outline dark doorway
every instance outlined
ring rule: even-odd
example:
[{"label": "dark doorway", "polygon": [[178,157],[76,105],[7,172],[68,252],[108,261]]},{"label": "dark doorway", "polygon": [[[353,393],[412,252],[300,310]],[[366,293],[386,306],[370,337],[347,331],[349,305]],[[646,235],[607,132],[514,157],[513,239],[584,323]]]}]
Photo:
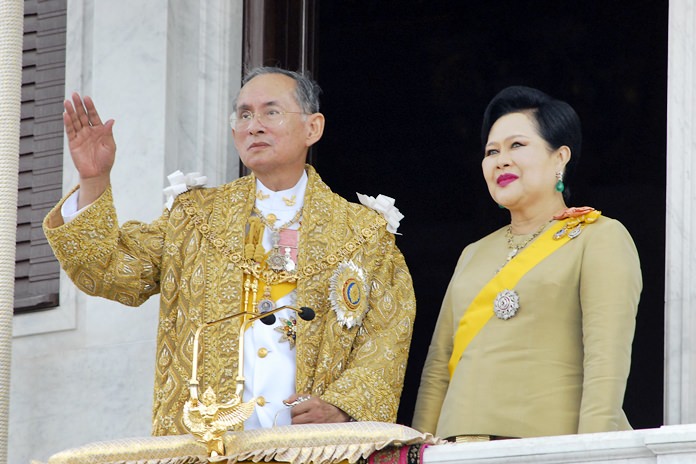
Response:
[{"label": "dark doorway", "polygon": [[667,1],[610,2],[593,0],[578,2],[538,1],[489,1],[485,2],[396,0],[371,1],[318,1],[315,76],[324,90],[322,110],[327,118],[326,133],[315,152],[318,172],[335,191],[356,202],[355,192],[392,195],[405,216],[397,241],[411,269],[418,303],[418,313],[398,422],[410,424],[421,371],[440,303],[462,247],[508,222],[508,216],[491,201],[480,171],[480,128],[482,112],[491,97],[506,85],[521,84],[537,87],[572,104],[581,117],[584,133],[583,156],[573,182],[572,206],[592,205],[623,222],[633,236],[641,256],[644,282],[625,408],[634,428],[658,427],[663,421],[664,214],[665,210],[667,22]]}]

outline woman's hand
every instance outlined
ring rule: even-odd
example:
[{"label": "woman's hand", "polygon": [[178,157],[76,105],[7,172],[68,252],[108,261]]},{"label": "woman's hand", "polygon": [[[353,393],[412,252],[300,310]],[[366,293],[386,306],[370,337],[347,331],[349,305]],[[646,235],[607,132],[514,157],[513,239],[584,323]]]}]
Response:
[{"label": "woman's hand", "polygon": [[64,102],[65,111],[63,115],[63,119],[69,147],[72,159],[80,177],[80,186],[78,204],[78,209],[93,203],[106,189],[110,183],[110,174],[115,158],[116,146],[112,131],[114,120],[109,120],[103,124],[91,98],[87,96],[83,100],[78,93],[72,93],[72,103],[69,99]]}]

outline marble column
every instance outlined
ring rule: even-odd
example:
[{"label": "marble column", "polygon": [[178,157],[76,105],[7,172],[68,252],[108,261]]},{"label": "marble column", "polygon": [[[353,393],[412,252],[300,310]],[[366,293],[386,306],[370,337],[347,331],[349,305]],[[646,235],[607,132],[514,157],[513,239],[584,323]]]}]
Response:
[{"label": "marble column", "polygon": [[241,0],[230,1],[226,0],[169,0],[168,17],[168,36],[166,95],[167,107],[165,158],[165,172],[170,173],[178,169],[184,172],[198,171],[207,176],[211,185],[218,185],[237,178],[239,171],[239,159],[234,149],[228,119],[231,112],[231,103],[239,89],[241,78],[242,46],[241,41],[243,12]]},{"label": "marble column", "polygon": [[[113,118],[117,152],[111,180],[120,223],[132,219],[150,222],[161,214],[164,202],[162,192],[167,174],[176,169],[204,172],[213,186],[236,178],[238,169],[227,120],[232,99],[239,86],[241,71],[242,29],[242,0],[68,0],[67,8],[66,96],[75,90],[93,97],[103,120]],[[9,456],[8,462],[14,463],[44,460],[57,451],[90,442],[130,436],[148,436],[151,431],[152,390],[158,317],[158,297],[153,297],[137,309],[80,293],[65,275],[61,275],[60,308],[14,317]],[[64,191],[77,184],[77,176],[66,145],[63,174]]]},{"label": "marble column", "polygon": [[692,176],[696,169],[696,9],[695,2],[688,0],[674,0],[669,2],[668,94],[667,149],[666,261],[665,352],[665,387],[664,404],[666,424],[696,423],[696,212],[696,190]]}]

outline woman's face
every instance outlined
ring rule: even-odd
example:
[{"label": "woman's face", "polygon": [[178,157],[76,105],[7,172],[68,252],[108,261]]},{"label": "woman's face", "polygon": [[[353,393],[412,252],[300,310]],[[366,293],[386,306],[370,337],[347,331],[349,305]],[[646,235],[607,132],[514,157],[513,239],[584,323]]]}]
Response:
[{"label": "woman's face", "polygon": [[533,116],[525,113],[510,113],[498,119],[493,125],[490,130],[482,164],[483,174],[492,198],[499,204],[509,209],[529,207],[540,201],[548,201],[552,196],[560,194],[554,189],[557,181],[556,172],[561,171],[569,159],[570,155],[568,148],[564,146],[556,150],[552,150],[538,132]]}]

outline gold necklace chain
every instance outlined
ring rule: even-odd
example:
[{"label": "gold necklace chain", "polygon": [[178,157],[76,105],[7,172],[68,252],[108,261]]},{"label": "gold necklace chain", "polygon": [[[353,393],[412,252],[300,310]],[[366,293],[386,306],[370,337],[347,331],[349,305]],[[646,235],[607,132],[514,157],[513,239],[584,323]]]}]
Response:
[{"label": "gold necklace chain", "polygon": [[289,248],[285,248],[286,252],[284,255],[280,249],[280,235],[282,230],[287,228],[300,220],[303,208],[298,210],[293,218],[278,228],[274,227],[274,223],[277,218],[273,215],[274,219],[272,220],[262,214],[255,205],[252,210],[260,219],[263,224],[269,231],[272,244],[272,249],[268,252],[267,263],[268,267],[277,272],[282,271],[295,272],[296,265],[289,254]]},{"label": "gold necklace chain", "polygon": [[180,194],[179,199],[184,211],[190,218],[195,228],[230,262],[237,266],[246,274],[265,281],[269,286],[284,282],[296,282],[334,267],[337,263],[351,258],[360,247],[378,233],[378,230],[386,225],[386,221],[380,215],[372,225],[361,229],[360,234],[317,261],[306,265],[291,273],[285,271],[275,272],[250,259],[245,259],[243,254],[233,249],[214,233],[193,200]]},{"label": "gold necklace chain", "polygon": [[512,255],[510,259],[513,257],[528,245],[537,237],[538,237],[545,228],[548,223],[544,223],[527,239],[520,245],[516,245],[513,240],[512,227],[511,223],[507,228],[506,233],[507,245],[510,250]]},{"label": "gold necklace chain", "polygon": [[510,250],[506,258],[506,261],[496,270],[496,274],[509,262],[516,256],[520,253],[519,252],[525,248],[540,235],[547,225],[549,223],[544,223],[527,239],[523,243],[519,245],[515,245],[513,240],[512,227],[510,223],[507,228],[505,233],[507,241],[507,245]]},{"label": "gold necklace chain", "polygon": [[298,209],[298,210],[294,217],[280,227],[276,228],[273,225],[263,213],[254,205],[252,212],[258,216],[264,225],[274,232],[287,228],[300,220],[301,216],[302,216],[303,208]]}]

